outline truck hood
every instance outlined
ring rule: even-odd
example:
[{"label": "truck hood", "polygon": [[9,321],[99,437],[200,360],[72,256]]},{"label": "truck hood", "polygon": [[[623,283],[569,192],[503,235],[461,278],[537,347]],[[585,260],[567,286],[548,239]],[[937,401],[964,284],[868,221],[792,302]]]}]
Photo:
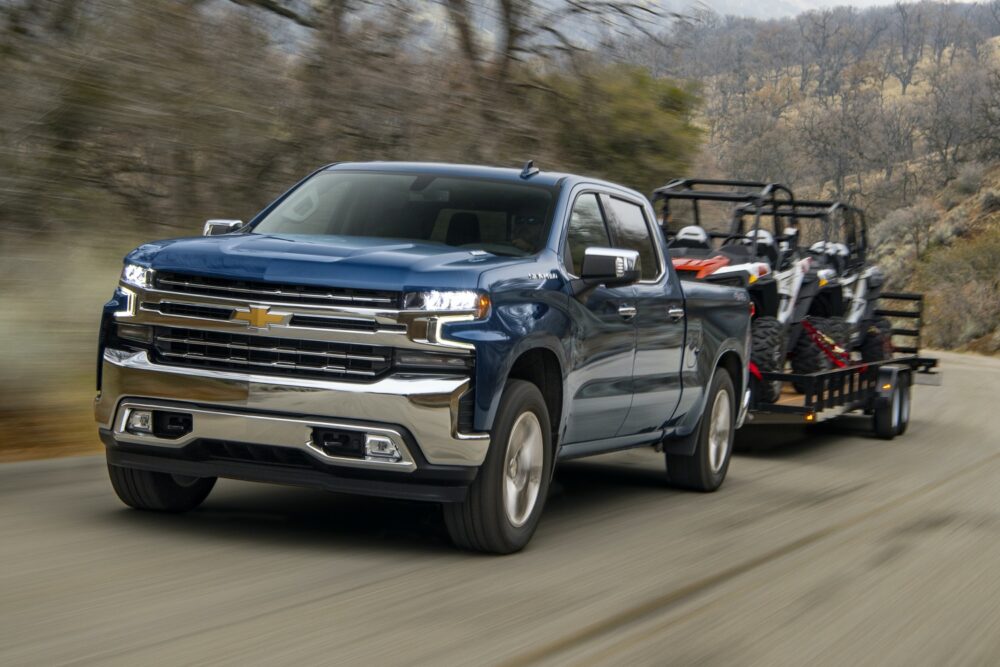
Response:
[{"label": "truck hood", "polygon": [[155,242],[141,246],[128,255],[125,260],[158,270],[237,279],[393,291],[431,288],[440,289],[471,289],[479,287],[479,277],[486,269],[513,263],[530,263],[534,259],[478,254],[437,243],[426,243],[369,237],[240,234],[211,237],[182,238]]}]

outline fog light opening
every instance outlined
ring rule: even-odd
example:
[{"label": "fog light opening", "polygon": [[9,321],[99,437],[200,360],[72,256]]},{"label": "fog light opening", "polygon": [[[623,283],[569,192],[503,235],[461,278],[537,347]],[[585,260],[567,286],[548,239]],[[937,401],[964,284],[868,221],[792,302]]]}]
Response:
[{"label": "fog light opening", "polygon": [[153,429],[153,418],[152,411],[146,410],[131,410],[128,416],[126,428],[127,432],[142,434],[151,434]]},{"label": "fog light opening", "polygon": [[386,461],[397,462],[402,459],[402,455],[395,443],[388,437],[377,435],[366,434],[365,439],[365,459],[373,461]]}]

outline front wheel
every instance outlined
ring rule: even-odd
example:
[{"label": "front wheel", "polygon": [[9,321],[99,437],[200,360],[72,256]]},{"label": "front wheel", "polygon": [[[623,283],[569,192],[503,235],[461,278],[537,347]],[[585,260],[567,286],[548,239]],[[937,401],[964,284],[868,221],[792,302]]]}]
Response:
[{"label": "front wheel", "polygon": [[[791,362],[793,373],[807,375],[831,369],[832,364],[828,356],[812,337],[804,324],[803,324],[792,353]],[[825,318],[814,317],[810,316],[803,321],[812,325],[817,331],[822,332],[827,326]],[[805,393],[807,385],[805,382],[793,382],[793,386],[798,393]]]},{"label": "front wheel", "polygon": [[165,512],[183,512],[193,509],[201,504],[210,493],[216,482],[214,477],[198,478],[155,472],[109,464],[108,469],[110,479],[113,487],[120,500],[127,505],[136,509]]},{"label": "front wheel", "polygon": [[534,384],[520,380],[510,380],[505,387],[491,434],[491,444],[485,461],[463,502],[444,504],[443,509],[446,527],[453,542],[461,548],[498,554],[513,553],[523,548],[532,537],[542,512],[551,475],[553,453],[551,443],[552,436],[549,415],[542,395]]},{"label": "front wheel", "polygon": [[720,487],[726,476],[732,451],[737,404],[732,380],[728,372],[720,368],[716,372],[711,384],[704,411],[699,425],[694,455],[666,454],[667,481],[674,486],[711,493]]},{"label": "front wheel", "polygon": [[[784,327],[775,317],[761,316],[754,320],[751,327],[751,360],[761,372],[779,373],[783,370],[785,361],[785,332]],[[770,403],[776,402],[780,397],[782,389],[782,381],[762,381],[754,380],[754,386],[758,393],[758,397],[761,402]]]}]

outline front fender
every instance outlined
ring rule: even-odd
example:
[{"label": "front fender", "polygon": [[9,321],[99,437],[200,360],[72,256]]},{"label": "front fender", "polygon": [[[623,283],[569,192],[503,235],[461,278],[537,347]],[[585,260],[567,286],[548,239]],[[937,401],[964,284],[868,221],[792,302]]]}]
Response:
[{"label": "front fender", "polygon": [[[535,289],[523,291],[519,290],[494,297],[494,304],[488,321],[464,326],[457,325],[446,333],[456,339],[473,344],[476,350],[474,427],[479,433],[491,430],[504,387],[514,364],[521,355],[531,350],[542,349],[554,354],[559,364],[561,377],[565,379],[566,369],[570,367],[568,344],[570,329],[570,321],[566,311],[564,294],[555,290]],[[565,420],[566,411],[564,409],[561,421]],[[559,423],[560,433],[564,424]]]}]

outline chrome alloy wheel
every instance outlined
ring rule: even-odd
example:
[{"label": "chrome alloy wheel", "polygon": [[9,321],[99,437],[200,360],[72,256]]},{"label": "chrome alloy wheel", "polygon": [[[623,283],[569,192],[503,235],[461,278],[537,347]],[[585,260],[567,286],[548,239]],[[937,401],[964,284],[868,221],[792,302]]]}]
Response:
[{"label": "chrome alloy wheel", "polygon": [[731,400],[728,391],[718,391],[712,409],[709,423],[708,448],[709,465],[712,473],[719,473],[726,459],[730,445],[730,437],[732,422]]},{"label": "chrome alloy wheel", "polygon": [[544,441],[541,427],[537,417],[532,411],[526,411],[519,416],[511,429],[506,448],[503,471],[503,502],[507,518],[513,526],[520,527],[527,521],[537,501],[542,477],[544,457]]}]

